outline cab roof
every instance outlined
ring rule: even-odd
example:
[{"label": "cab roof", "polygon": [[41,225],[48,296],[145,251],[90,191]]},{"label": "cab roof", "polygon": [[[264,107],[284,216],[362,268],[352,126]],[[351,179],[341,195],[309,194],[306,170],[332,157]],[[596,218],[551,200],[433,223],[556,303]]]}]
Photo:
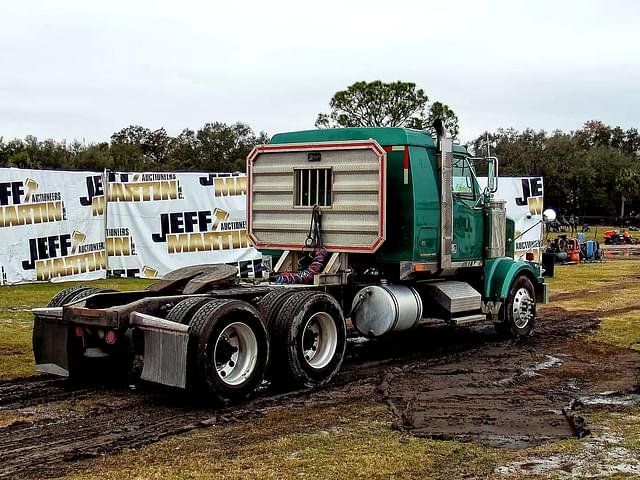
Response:
[{"label": "cab roof", "polygon": [[[416,146],[431,148],[435,148],[436,145],[434,140],[430,134],[424,131],[405,128],[391,127],[368,127],[366,128],[344,128],[322,129],[291,132],[277,134],[272,137],[270,143],[275,144],[298,143],[336,141],[363,140],[373,139],[383,146],[403,145]],[[454,152],[459,153],[467,153],[466,147],[459,145],[454,145]]]}]

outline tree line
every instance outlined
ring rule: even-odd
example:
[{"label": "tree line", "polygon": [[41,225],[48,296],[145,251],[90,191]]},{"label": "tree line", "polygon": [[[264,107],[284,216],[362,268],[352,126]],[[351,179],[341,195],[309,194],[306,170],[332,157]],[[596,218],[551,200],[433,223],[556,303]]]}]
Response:
[{"label": "tree line", "polygon": [[254,146],[269,141],[265,132],[255,133],[248,124],[238,122],[229,125],[221,122],[206,123],[200,130],[184,129],[178,136],[170,136],[164,128],[153,130],[140,126],[132,125],[116,132],[111,136],[110,141],[87,144],[78,141],[68,142],[49,139],[39,140],[33,136],[6,141],[0,136],[0,165],[41,169],[71,169],[135,171],[178,171],[187,170],[222,172],[244,171],[246,158]]},{"label": "tree line", "polygon": [[[566,215],[591,216],[623,216],[631,211],[638,212],[640,192],[640,134],[636,128],[623,129],[606,125],[602,121],[591,120],[578,130],[569,132],[504,129],[484,133],[466,144],[471,152],[479,156],[489,151],[500,158],[500,174],[504,176],[543,176],[545,184],[545,205]],[[156,130],[132,125],[114,133],[108,141],[91,144],[39,139],[31,135],[23,139],[6,140],[0,137],[0,165],[25,168],[142,171],[171,171],[194,170],[220,172],[244,171],[246,157],[254,145],[267,143],[269,138],[265,132],[254,132],[250,126],[241,122],[230,124],[215,122],[206,124],[198,130],[185,129],[176,136],[169,135],[163,127]],[[317,115],[316,124],[317,128],[383,126],[416,128],[430,131],[434,120],[440,118],[455,138],[459,132],[458,118],[452,108],[440,101],[431,101],[424,91],[411,82],[361,81],[335,93],[329,102],[330,112]]]},{"label": "tree line", "polygon": [[638,212],[638,198],[640,194],[640,134],[636,128],[611,127],[598,120],[586,121],[582,128],[567,133],[557,130],[549,133],[542,130],[527,129],[520,131],[513,129],[499,129],[495,132],[487,132],[468,144],[469,149],[477,155],[486,155],[488,142],[490,153],[500,159],[500,176],[544,176],[545,196],[545,206],[553,208],[565,215],[615,217]]}]

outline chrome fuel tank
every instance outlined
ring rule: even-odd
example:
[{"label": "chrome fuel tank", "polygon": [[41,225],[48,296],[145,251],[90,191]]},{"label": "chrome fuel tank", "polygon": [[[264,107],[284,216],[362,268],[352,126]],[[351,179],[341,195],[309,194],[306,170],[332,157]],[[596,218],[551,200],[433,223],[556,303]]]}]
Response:
[{"label": "chrome fuel tank", "polygon": [[414,288],[402,285],[381,284],[368,286],[361,289],[354,298],[352,305],[351,321],[355,328],[362,334],[368,337],[378,337],[392,331],[400,331],[412,328],[421,320],[423,307],[422,300]]}]

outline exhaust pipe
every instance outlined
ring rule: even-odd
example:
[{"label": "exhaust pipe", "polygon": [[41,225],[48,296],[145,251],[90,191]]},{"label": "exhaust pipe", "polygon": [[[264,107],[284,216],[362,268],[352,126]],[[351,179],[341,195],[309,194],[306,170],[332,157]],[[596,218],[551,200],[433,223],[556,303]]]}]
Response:
[{"label": "exhaust pipe", "polygon": [[433,125],[437,135],[437,156],[441,190],[440,194],[441,198],[441,216],[440,263],[440,268],[444,271],[452,268],[452,253],[454,253],[453,236],[453,208],[452,185],[453,145],[453,139],[448,133],[441,119],[436,119]]}]

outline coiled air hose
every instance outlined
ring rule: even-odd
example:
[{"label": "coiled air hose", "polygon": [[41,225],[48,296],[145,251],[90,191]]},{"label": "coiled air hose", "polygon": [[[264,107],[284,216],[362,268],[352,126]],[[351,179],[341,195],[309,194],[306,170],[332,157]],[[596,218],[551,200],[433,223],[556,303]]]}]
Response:
[{"label": "coiled air hose", "polygon": [[321,231],[321,212],[317,204],[313,208],[309,232],[305,241],[305,247],[308,248],[314,247],[313,254],[313,259],[307,268],[294,272],[284,272],[277,276],[276,280],[276,284],[304,284],[313,283],[313,277],[321,272],[327,259],[328,253],[322,242]]}]

